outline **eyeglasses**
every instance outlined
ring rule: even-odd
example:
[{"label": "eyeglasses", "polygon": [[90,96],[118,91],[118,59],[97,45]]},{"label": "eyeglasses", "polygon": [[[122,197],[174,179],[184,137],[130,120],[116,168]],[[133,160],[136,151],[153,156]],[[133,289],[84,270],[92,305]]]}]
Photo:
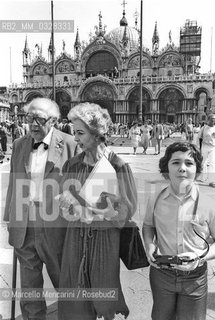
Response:
[{"label": "eyeglasses", "polygon": [[32,115],[28,114],[27,113],[26,118],[27,122],[32,124],[34,121],[35,120],[37,124],[42,126],[46,124],[46,122],[52,117],[49,117],[46,119],[42,117]]}]

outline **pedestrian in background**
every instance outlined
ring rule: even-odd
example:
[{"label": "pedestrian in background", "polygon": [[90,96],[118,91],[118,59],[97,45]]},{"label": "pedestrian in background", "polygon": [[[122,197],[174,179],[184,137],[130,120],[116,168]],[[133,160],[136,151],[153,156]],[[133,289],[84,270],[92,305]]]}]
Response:
[{"label": "pedestrian in background", "polygon": [[68,134],[71,134],[71,128],[69,124],[67,119],[64,119],[62,120],[61,131]]},{"label": "pedestrian in background", "polygon": [[182,140],[185,141],[186,141],[186,123],[181,123],[180,129],[181,135]]},{"label": "pedestrian in background", "polygon": [[19,121],[15,121],[14,125],[14,129],[13,136],[14,140],[24,136],[25,134],[24,130],[21,123]]},{"label": "pedestrian in background", "polygon": [[208,181],[210,187],[215,187],[215,114],[210,114],[208,117],[208,124],[205,124],[201,129],[199,133],[199,138],[203,139],[202,140],[201,145],[201,151],[203,158],[203,170],[201,178],[202,181]]},{"label": "pedestrian in background", "polygon": [[136,152],[140,142],[141,137],[140,139],[140,135],[141,135],[140,127],[138,127],[138,123],[136,120],[134,123],[133,121],[132,127],[131,127],[129,132],[129,136],[131,140],[131,144],[133,148],[133,154],[136,155]]},{"label": "pedestrian in background", "polygon": [[126,133],[126,129],[124,124],[122,123],[121,123],[118,128],[119,132],[121,138],[124,138]]},{"label": "pedestrian in background", "polygon": [[196,146],[200,148],[199,141],[199,135],[200,131],[201,127],[200,129],[200,124],[198,123],[196,123],[193,129],[193,144],[194,144],[198,145]]},{"label": "pedestrian in background", "polygon": [[194,127],[192,122],[192,118],[189,118],[186,124],[185,131],[186,135],[186,139],[187,141],[192,143],[193,139],[194,131]]},{"label": "pedestrian in background", "polygon": [[156,120],[154,126],[153,124],[153,128],[151,132],[152,144],[152,145],[155,149],[155,155],[156,155],[160,154],[162,141],[164,138],[164,132],[162,124],[159,123],[158,120]]},{"label": "pedestrian in background", "polygon": [[7,130],[6,125],[4,122],[0,124],[0,140],[3,153],[5,154],[7,150]]},{"label": "pedestrian in background", "polygon": [[24,131],[24,133],[25,135],[29,133],[29,125],[30,124],[26,123],[26,121],[22,123],[22,127]]},{"label": "pedestrian in background", "polygon": [[152,129],[152,128],[149,124],[148,126],[148,121],[146,121],[148,120],[144,121],[144,125],[143,125],[140,127],[141,135],[140,145],[143,147],[143,154],[146,154],[146,152],[149,146],[150,136],[150,132]]}]

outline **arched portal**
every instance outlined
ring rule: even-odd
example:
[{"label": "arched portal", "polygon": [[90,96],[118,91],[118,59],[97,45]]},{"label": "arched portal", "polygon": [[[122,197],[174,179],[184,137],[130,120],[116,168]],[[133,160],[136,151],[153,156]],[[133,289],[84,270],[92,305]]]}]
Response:
[{"label": "arched portal", "polygon": [[210,101],[211,101],[208,95],[207,91],[202,88],[200,88],[195,92],[196,106],[198,111],[203,112],[207,112],[210,107]]},{"label": "arched portal", "polygon": [[114,95],[113,90],[110,86],[105,83],[101,82],[95,82],[97,83],[92,83],[87,86],[84,90],[81,97],[81,101],[83,102],[87,101],[88,102],[99,104],[102,108],[106,108],[108,111],[112,119],[112,121],[115,121],[114,108]]},{"label": "arched portal", "polygon": [[67,118],[67,116],[71,108],[71,99],[70,95],[67,92],[60,90],[56,92],[56,102],[58,105],[60,109],[61,117],[62,119]]},{"label": "arched portal", "polygon": [[158,98],[158,108],[160,115],[159,121],[162,122],[168,122],[170,123],[177,122],[177,114],[181,114],[182,112],[183,103],[184,97],[183,95],[178,89],[174,88],[169,88],[162,91]]},{"label": "arched portal", "polygon": [[26,99],[26,103],[30,103],[33,99],[38,98],[44,97],[43,96],[41,93],[37,92],[33,92],[29,94]]},{"label": "arched portal", "polygon": [[211,113],[211,98],[210,98],[207,90],[204,89],[206,88],[199,88],[195,93],[194,95],[195,99],[195,109],[196,117],[195,122],[199,122],[206,121],[207,117],[207,114]]},{"label": "arched portal", "polygon": [[[140,89],[137,87],[131,92],[128,98],[129,109],[129,113],[130,119],[129,117],[129,122],[131,122],[138,118],[138,115],[140,103]],[[142,110],[143,120],[149,115],[150,111],[150,96],[148,92],[143,88],[142,89]]]}]

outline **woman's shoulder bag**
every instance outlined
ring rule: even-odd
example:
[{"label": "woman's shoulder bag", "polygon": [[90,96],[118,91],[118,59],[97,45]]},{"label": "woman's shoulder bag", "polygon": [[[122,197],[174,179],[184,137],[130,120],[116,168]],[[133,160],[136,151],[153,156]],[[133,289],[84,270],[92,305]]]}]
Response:
[{"label": "woman's shoulder bag", "polygon": [[139,229],[135,222],[131,220],[129,220],[121,230],[120,233],[120,257],[123,262],[127,268],[127,269],[132,270],[149,266],[149,265],[143,244],[140,234]]}]

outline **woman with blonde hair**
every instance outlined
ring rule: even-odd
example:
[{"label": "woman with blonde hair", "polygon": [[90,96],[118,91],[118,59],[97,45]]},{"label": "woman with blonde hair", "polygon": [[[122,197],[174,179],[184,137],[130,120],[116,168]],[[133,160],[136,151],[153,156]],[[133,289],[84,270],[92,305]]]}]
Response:
[{"label": "woman with blonde hair", "polygon": [[[86,290],[95,294],[94,289],[104,294],[110,288],[115,288],[118,292],[113,291],[113,296],[106,299],[76,299],[59,301],[59,320],[94,320],[98,317],[103,317],[107,320],[112,320],[119,313],[127,317],[129,313],[122,291],[120,281],[120,260],[119,256],[120,230],[128,219],[135,213],[137,202],[137,193],[132,173],[129,166],[105,145],[105,137],[111,121],[108,111],[95,104],[85,102],[72,108],[68,115],[74,126],[75,140],[84,151],[66,162],[63,169],[62,192],[60,198],[60,207],[69,212],[69,222],[66,234],[62,263],[60,286],[60,290],[64,292],[69,288],[81,290]],[[97,168],[97,172],[101,161],[107,164],[102,167],[101,180],[110,183],[110,191],[104,193],[101,183],[92,180]],[[94,191],[101,193],[95,205],[89,204],[89,191],[83,199],[83,188],[91,183]],[[116,175],[116,180],[109,181],[109,170]],[[117,186],[118,192],[114,190]],[[63,187],[67,184],[67,189]]]}]

